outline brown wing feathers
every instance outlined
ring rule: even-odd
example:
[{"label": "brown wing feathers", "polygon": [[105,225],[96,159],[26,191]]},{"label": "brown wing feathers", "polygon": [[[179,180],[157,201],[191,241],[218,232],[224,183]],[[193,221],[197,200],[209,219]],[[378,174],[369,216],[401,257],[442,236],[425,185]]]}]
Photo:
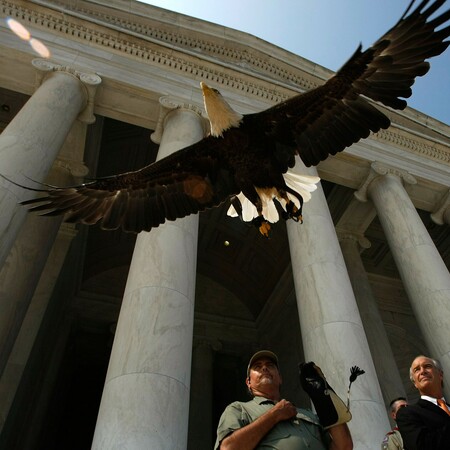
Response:
[{"label": "brown wing feathers", "polygon": [[[240,128],[231,128],[223,132],[223,138],[209,137],[141,170],[102,179],[76,187],[42,190],[48,196],[23,202],[33,210],[48,215],[67,214],[65,220],[89,224],[100,223],[104,229],[122,228],[126,231],[147,231],[167,220],[173,220],[217,205],[246,188],[276,186],[276,182],[292,163],[295,150],[307,166],[314,165],[375,132],[389,127],[390,122],[387,116],[373,105],[368,98],[395,109],[404,109],[416,76],[423,76],[429,69],[427,59],[442,53],[449,45],[450,26],[434,31],[450,19],[450,10],[430,20],[431,16],[444,4],[446,0],[423,0],[412,12],[413,0],[400,20],[371,47],[363,52],[360,46],[344,66],[321,87],[294,97],[263,112],[244,116]],[[264,179],[268,173],[273,179]]]},{"label": "brown wing feathers", "polygon": [[[66,213],[66,222],[90,224],[99,223],[103,229],[116,229],[121,227],[126,231],[132,232],[147,231],[169,220],[174,220],[219,204],[225,199],[216,194],[208,176],[199,175],[187,170],[180,171],[168,170],[167,166],[177,167],[177,158],[182,152],[138,171],[105,178],[77,187],[46,189],[46,196],[21,202],[32,211],[39,212],[46,216],[53,216]],[[195,165],[194,159],[189,165]]]},{"label": "brown wing feathers", "polygon": [[[306,166],[316,165],[324,159],[341,151],[362,139],[368,137],[371,131],[376,132],[383,128],[387,128],[390,123],[389,119],[375,107],[349,89],[343,95],[337,91],[341,88],[334,86],[342,82],[338,79],[333,77],[333,83],[323,85],[323,92],[316,90],[311,93],[319,97],[316,103],[306,115],[299,117],[293,129],[294,139],[298,154]],[[314,112],[314,108],[320,111]]]},{"label": "brown wing feathers", "polygon": [[290,114],[297,117],[297,122],[293,125],[295,140],[299,155],[307,166],[314,165],[366,137],[370,134],[389,127],[390,121],[384,114],[366,100],[364,96],[395,109],[404,109],[408,103],[403,99],[411,96],[411,88],[416,77],[425,75],[431,66],[424,60],[442,53],[450,43],[442,41],[450,35],[450,26],[434,32],[434,29],[450,19],[450,10],[427,22],[429,18],[446,0],[438,0],[422,11],[430,0],[424,0],[407,16],[413,2],[398,23],[367,50],[362,52],[360,46],[345,65],[324,85],[314,90],[293,98],[289,106]]},{"label": "brown wing feathers", "polygon": [[428,9],[420,12],[429,1],[425,0],[408,16],[403,18],[367,51],[373,51],[373,58],[367,65],[367,71],[360,80],[356,80],[353,85],[358,92],[395,109],[404,109],[407,105],[406,101],[397,97],[409,98],[412,93],[411,88],[417,76],[422,76],[428,72],[430,65],[425,60],[441,53],[448,47],[449,43],[442,41],[450,35],[450,26],[434,32],[434,30],[450,18],[450,9],[427,23],[428,18],[441,6],[445,3],[445,0],[439,0],[430,5]]}]

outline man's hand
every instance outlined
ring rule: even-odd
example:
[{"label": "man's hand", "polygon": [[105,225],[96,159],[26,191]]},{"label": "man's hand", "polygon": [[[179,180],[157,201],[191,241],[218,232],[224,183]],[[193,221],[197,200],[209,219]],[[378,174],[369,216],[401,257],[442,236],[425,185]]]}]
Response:
[{"label": "man's hand", "polygon": [[276,414],[277,418],[279,419],[278,421],[288,420],[296,416],[297,412],[296,407],[290,402],[284,399],[283,399],[276,403],[272,409],[273,413]]},{"label": "man's hand", "polygon": [[278,423],[282,421],[288,420],[296,416],[297,411],[295,406],[289,401],[282,399],[276,403],[273,407],[253,422],[235,431],[221,442],[220,449],[223,450],[241,450],[254,449],[267,433]]}]

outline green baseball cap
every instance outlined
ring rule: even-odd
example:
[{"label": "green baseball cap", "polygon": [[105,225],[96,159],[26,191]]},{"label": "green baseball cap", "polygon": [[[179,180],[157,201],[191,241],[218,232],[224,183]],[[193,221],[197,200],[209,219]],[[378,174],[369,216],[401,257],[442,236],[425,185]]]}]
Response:
[{"label": "green baseball cap", "polygon": [[276,354],[268,350],[262,350],[257,352],[250,358],[247,369],[247,378],[249,375],[250,369],[254,362],[262,358],[267,358],[273,361],[276,365],[278,368],[278,358]]}]

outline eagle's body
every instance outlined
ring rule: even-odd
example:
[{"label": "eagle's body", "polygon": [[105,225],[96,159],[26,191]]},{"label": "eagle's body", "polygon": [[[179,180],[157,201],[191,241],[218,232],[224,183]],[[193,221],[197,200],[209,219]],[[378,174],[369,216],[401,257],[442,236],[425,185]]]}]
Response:
[{"label": "eagle's body", "polygon": [[390,121],[368,98],[395,109],[404,109],[416,76],[427,74],[430,65],[425,60],[443,52],[449,44],[450,27],[435,30],[450,20],[450,9],[430,20],[431,15],[444,4],[445,0],[424,0],[412,11],[413,0],[399,22],[364,53],[360,47],[343,67],[323,85],[306,93],[297,95],[260,113],[242,115],[232,109],[217,91],[201,83],[204,101],[211,127],[210,136],[140,170],[101,179],[75,187],[42,189],[46,196],[22,202],[45,215],[66,214],[67,221],[89,224],[99,223],[103,229],[121,229],[132,232],[148,231],[167,220],[172,220],[216,206],[231,199],[230,215],[238,215],[246,221],[256,222],[263,234],[267,234],[271,222],[278,220],[279,214],[285,219],[301,219],[302,202],[308,200],[319,179],[315,177],[302,178],[290,172],[297,154],[306,166],[312,166],[376,132],[389,127]]}]

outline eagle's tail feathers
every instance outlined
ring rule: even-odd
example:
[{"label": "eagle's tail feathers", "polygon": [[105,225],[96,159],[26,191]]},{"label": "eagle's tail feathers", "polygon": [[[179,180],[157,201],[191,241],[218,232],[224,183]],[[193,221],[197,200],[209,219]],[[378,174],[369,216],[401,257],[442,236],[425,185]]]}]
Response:
[{"label": "eagle's tail feathers", "polygon": [[[283,209],[287,212],[287,201],[292,202],[299,211],[302,206],[300,199],[291,192],[285,192],[282,194],[275,189],[260,189],[256,188],[262,205],[262,213],[259,214],[257,208],[242,192],[237,195],[234,200],[240,202],[241,207],[239,212],[232,203],[228,210],[227,214],[232,217],[236,217],[240,216],[244,222],[250,222],[262,216],[268,223],[276,223],[279,219],[279,213],[274,200],[276,199]],[[286,185],[290,190],[299,194],[305,203],[311,199],[311,193],[317,189],[317,184],[320,180],[318,176],[300,175],[290,171],[283,175]]]}]

